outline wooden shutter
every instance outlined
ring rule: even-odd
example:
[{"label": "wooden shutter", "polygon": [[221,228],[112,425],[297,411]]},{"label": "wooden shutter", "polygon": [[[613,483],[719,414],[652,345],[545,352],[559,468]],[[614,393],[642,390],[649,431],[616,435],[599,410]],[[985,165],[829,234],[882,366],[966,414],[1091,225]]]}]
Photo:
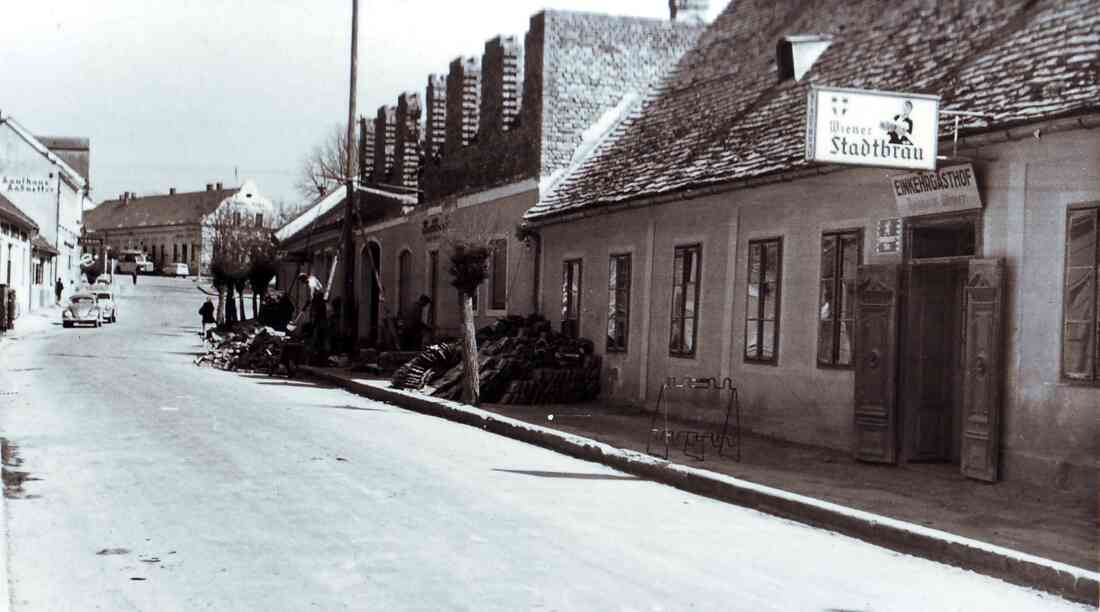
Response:
[{"label": "wooden shutter", "polygon": [[856,435],[855,456],[858,460],[881,463],[897,463],[897,384],[896,379],[898,347],[897,336],[899,301],[899,270],[896,264],[859,266],[856,305],[856,321],[854,395],[855,403],[854,410]]},{"label": "wooden shutter", "polygon": [[961,472],[967,477],[992,482],[998,479],[1001,408],[1003,377],[1003,325],[1004,267],[1002,259],[976,259],[969,262],[969,274],[966,286],[967,302],[965,328],[965,357],[963,363],[963,428],[961,456]]}]

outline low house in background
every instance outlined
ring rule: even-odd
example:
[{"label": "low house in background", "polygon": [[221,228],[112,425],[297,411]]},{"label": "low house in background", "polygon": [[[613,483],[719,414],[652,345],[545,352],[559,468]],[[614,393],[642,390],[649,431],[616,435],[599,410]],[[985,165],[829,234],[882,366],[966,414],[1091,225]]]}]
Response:
[{"label": "low house in background", "polygon": [[[541,299],[549,319],[598,338],[611,394],[651,405],[667,376],[730,376],[740,390],[744,426],[760,435],[849,450],[867,462],[941,462],[979,480],[1010,479],[1095,493],[1100,452],[1100,278],[1100,39],[1096,2],[889,3],[830,0],[815,3],[748,0],[732,3],[681,61],[661,92],[624,118],[526,213],[528,228],[541,236]],[[807,97],[811,85],[939,95],[945,112],[939,125],[940,174],[810,163],[805,157]],[[849,100],[840,93],[827,108],[843,131]],[[933,210],[913,203],[915,194],[951,191]],[[902,99],[882,123],[899,123],[906,113]],[[712,406],[699,406],[700,417],[721,418]],[[886,128],[875,128],[871,139],[887,140]]]},{"label": "low house in background", "polygon": [[88,251],[98,258],[102,255],[101,248],[106,248],[109,255],[128,250],[142,251],[155,263],[158,271],[167,263],[186,263],[192,274],[205,274],[209,272],[211,235],[208,226],[219,214],[231,223],[255,226],[271,225],[274,215],[274,207],[270,199],[260,193],[254,181],[246,180],[238,187],[224,187],[221,183],[207,184],[203,191],[178,192],[172,187],[167,194],[141,196],[128,192],[113,200],[106,200],[84,213],[85,228],[104,244]]},{"label": "low house in background", "polygon": [[[37,238],[28,254],[34,261],[31,274],[33,282],[26,286],[17,286],[17,298],[23,311],[54,302],[54,283],[58,277],[71,289],[80,277],[79,260],[82,210],[90,203],[87,175],[88,143],[86,139],[37,137],[11,116],[2,116],[0,120],[0,193],[38,226]],[[76,163],[80,170],[70,165],[69,161]]]},{"label": "low house in background", "polygon": [[[615,119],[635,107],[704,29],[696,16],[707,8],[705,2],[690,0],[675,21],[550,10],[533,15],[525,38],[502,36],[486,41],[482,57],[459,57],[451,63],[447,75],[430,75],[423,100],[413,91],[400,95],[396,105],[379,108],[369,130],[363,125],[362,185],[398,193],[419,193],[418,203],[399,214],[364,223],[356,242],[355,276],[360,338],[377,339],[384,321],[408,311],[422,293],[433,300],[427,314],[438,335],[457,336],[460,332],[459,298],[448,277],[449,258],[455,243],[472,239],[492,246],[489,280],[481,287],[475,303],[476,325],[484,325],[508,314],[524,315],[539,311],[539,248],[535,239],[515,233],[525,211],[539,201],[542,190],[570,167],[578,151],[590,146]],[[329,276],[317,231],[306,226],[280,235],[297,246],[312,240],[310,259],[317,277]],[[343,268],[336,270],[333,295],[343,296]],[[331,229],[331,250],[338,247],[338,231]]]},{"label": "low house in background", "polygon": [[16,289],[16,310],[11,318],[15,319],[28,309],[27,300],[35,283],[35,276],[38,271],[32,260],[33,241],[38,237],[38,225],[17,206],[0,193],[0,286]]}]

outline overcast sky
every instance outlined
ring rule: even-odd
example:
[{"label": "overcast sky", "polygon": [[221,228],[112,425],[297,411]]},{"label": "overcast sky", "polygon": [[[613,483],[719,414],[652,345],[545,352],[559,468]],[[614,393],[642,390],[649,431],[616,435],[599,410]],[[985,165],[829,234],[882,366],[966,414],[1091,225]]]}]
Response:
[{"label": "overcast sky", "polygon": [[[142,194],[199,190],[208,182],[236,183],[249,177],[257,181],[262,192],[276,199],[297,200],[293,185],[303,156],[333,128],[347,119],[351,0],[102,0],[21,0],[5,3],[0,24],[0,113],[13,116],[35,134],[90,137],[93,199],[97,202],[129,190]],[[446,71],[450,60],[461,54],[481,54],[484,41],[498,34],[524,34],[530,16],[545,7],[668,18],[668,0],[360,0],[360,57],[359,113],[371,117],[382,104],[394,104],[400,91],[423,91],[428,73]],[[711,0],[711,19],[727,2]]]}]

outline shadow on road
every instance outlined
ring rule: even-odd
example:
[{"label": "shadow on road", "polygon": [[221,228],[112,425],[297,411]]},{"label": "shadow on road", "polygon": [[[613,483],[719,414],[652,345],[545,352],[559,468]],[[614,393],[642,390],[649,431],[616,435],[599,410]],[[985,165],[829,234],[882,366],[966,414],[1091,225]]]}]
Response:
[{"label": "shadow on road", "polygon": [[639,477],[628,475],[602,474],[563,472],[528,470],[518,470],[494,468],[493,471],[526,475],[531,476],[550,478],[580,479],[591,480],[645,480]]}]

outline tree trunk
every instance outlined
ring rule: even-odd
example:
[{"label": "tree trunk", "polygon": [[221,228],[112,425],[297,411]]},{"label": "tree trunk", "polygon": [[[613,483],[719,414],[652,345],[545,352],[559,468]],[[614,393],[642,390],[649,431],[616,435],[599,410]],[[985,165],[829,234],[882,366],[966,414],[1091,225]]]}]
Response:
[{"label": "tree trunk", "polygon": [[474,321],[473,304],[472,296],[464,293],[461,295],[463,342],[464,377],[464,398],[467,403],[474,406],[480,406],[480,379],[478,367],[476,333]]},{"label": "tree trunk", "polygon": [[224,286],[223,288],[218,288],[218,296],[216,308],[216,325],[223,325],[225,321],[225,310],[224,306],[225,292]]},{"label": "tree trunk", "polygon": [[243,288],[238,288],[238,297],[239,307],[238,311],[239,315],[239,320],[243,321],[247,320],[244,297],[244,293]]},{"label": "tree trunk", "polygon": [[252,305],[253,319],[258,318],[259,311],[258,300],[258,294],[254,288],[253,290],[252,301]]}]

